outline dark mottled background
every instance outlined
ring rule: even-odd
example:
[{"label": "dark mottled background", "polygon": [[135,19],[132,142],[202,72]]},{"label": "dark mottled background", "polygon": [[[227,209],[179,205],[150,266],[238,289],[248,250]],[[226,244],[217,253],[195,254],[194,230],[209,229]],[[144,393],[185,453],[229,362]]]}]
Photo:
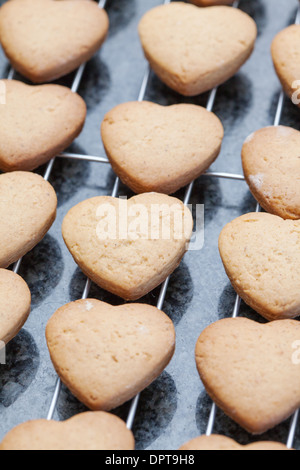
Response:
[{"label": "dark mottled background", "polygon": [[[161,377],[142,394],[134,429],[138,449],[176,449],[187,440],[205,432],[211,404],[198,377],[194,361],[194,348],[198,335],[209,324],[221,318],[231,316],[235,299],[235,295],[222,267],[217,248],[218,235],[225,224],[245,212],[254,210],[255,203],[244,182],[223,181],[202,176],[196,183],[192,197],[193,203],[205,203],[205,245],[201,252],[189,252],[172,278],[163,309],[177,325],[177,349],[173,360]],[[57,191],[59,204],[57,220],[47,236],[23,261],[20,273],[30,286],[33,299],[31,316],[20,334],[8,345],[8,364],[0,367],[0,439],[12,427],[26,420],[46,417],[51,400],[55,381],[55,374],[49,358],[44,333],[46,322],[57,308],[70,301],[80,298],[85,284],[85,278],[77,268],[63,242],[60,229],[63,217],[73,205],[91,196],[111,194],[115,176],[107,165],[57,159],[50,181]],[[294,21],[298,0],[243,0],[240,7],[252,16],[258,24],[259,35],[255,52],[249,61],[236,76],[219,89],[214,110],[223,122],[226,134],[221,155],[213,166],[215,170],[241,173],[240,151],[243,141],[252,132],[273,122],[280,86],[273,69],[270,54],[270,44],[276,33]],[[107,7],[111,25],[109,38],[102,49],[88,65],[79,92],[88,105],[88,118],[83,132],[72,147],[72,151],[100,155],[104,154],[98,129],[104,114],[117,104],[137,98],[146,65],[138,39],[137,26],[140,19],[147,10],[161,3],[159,0],[109,0]],[[156,77],[152,75],[147,94],[148,99],[165,105],[186,101],[205,105],[207,95],[191,100],[183,98],[163,85]],[[218,411],[215,431],[234,437],[242,443],[249,443],[253,438]],[[65,388],[60,398],[55,418],[63,420],[85,409]],[[299,128],[299,111],[286,100],[282,123]],[[286,441],[289,425],[287,421],[262,438]],[[117,304],[121,301],[93,285],[91,296]],[[0,50],[0,77],[7,77],[8,67],[5,57]],[[258,319],[254,312],[242,303],[241,314]],[[158,294],[158,289],[146,297],[145,302],[156,303]],[[117,412],[125,418],[127,409],[125,405]],[[300,425],[295,445],[300,449]],[[72,75],[61,82],[70,86]],[[125,187],[121,187],[122,194],[130,194]]]}]

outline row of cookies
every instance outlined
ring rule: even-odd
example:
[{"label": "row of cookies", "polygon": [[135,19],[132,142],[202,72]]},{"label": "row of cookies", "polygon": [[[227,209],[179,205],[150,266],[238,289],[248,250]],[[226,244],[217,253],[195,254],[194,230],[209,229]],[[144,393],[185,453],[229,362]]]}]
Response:
[{"label": "row of cookies", "polygon": [[[149,185],[158,184],[168,193],[175,190],[192,180],[204,171],[189,169],[189,180],[182,172],[182,167],[176,167],[177,175],[174,184],[171,177],[159,182],[161,175],[161,161],[166,159],[168,152],[161,154],[162,142],[166,148],[164,132],[175,122],[174,128],[167,142],[169,152],[174,146],[180,131],[183,135],[177,149],[182,152],[190,135],[196,140],[189,128],[196,129],[193,124],[194,120],[205,128],[199,144],[208,166],[218,155],[223,134],[223,130],[216,118],[200,108],[185,106],[181,106],[168,110],[149,103],[128,103],[114,109],[106,116],[102,125],[102,135],[106,151],[117,174],[137,192],[161,189]],[[101,206],[110,204],[118,211],[119,202],[110,198],[94,198],[78,205],[69,211],[63,223],[63,233],[64,239],[76,262],[86,274],[100,286],[128,300],[137,299],[157,285],[166,277],[170,266],[172,271],[178,263],[178,258],[174,265],[175,244],[173,240],[145,240],[139,233],[137,238],[128,242],[128,238],[120,240],[114,239],[103,242],[95,237],[97,222],[97,212],[102,215]],[[113,336],[113,345],[106,349],[111,354],[111,348],[116,343],[117,347],[110,359],[108,386],[104,386],[103,378],[98,378],[102,384],[94,394],[95,375],[88,366],[97,350],[88,348],[86,359],[78,366],[74,356],[75,347],[84,331],[84,325],[87,321],[83,310],[93,311],[97,307],[103,310],[104,305],[92,299],[77,302],[76,306],[80,311],[75,334],[73,328],[75,304],[70,304],[62,308],[49,322],[47,328],[47,339],[52,360],[60,378],[80,400],[93,409],[105,406],[101,394],[108,389],[109,404],[116,380],[114,371],[119,371],[119,388],[113,402],[115,406],[130,396],[129,392],[138,393],[136,376],[131,378],[119,354],[122,335],[121,324],[117,325],[117,334]],[[152,193],[139,195],[124,204],[128,206],[140,204],[148,209],[153,203],[169,205],[176,202],[167,196]],[[138,172],[135,167],[141,144],[145,153],[154,140],[155,155],[160,152],[158,169],[150,152],[148,157],[144,154]],[[132,346],[129,353],[142,365],[144,359],[141,355],[144,351],[140,345],[137,359]],[[177,245],[180,260],[188,238],[184,237]],[[203,141],[207,142],[203,134],[210,129],[212,137],[208,148]],[[144,336],[150,330],[144,320],[139,329]],[[144,372],[149,368],[140,365],[140,378],[145,386]],[[192,228],[190,214],[185,218],[185,225],[190,227],[187,232]],[[152,178],[144,190],[143,179],[148,177]],[[180,109],[186,111],[182,120],[178,118]],[[132,325],[129,331],[129,336],[137,329]],[[64,322],[63,317],[68,309],[68,319]],[[135,332],[134,337],[136,342],[140,334]],[[101,253],[100,257],[95,259],[94,253]],[[111,337],[111,331],[107,324],[106,329]],[[162,15],[167,15],[169,9],[165,9]],[[154,135],[160,133],[156,142]],[[188,121],[188,125],[184,125],[184,118]],[[127,383],[127,391],[122,389]],[[179,5],[184,11],[186,6]],[[123,325],[128,320],[123,318]],[[176,151],[173,156],[176,162]],[[176,10],[176,17],[180,11]],[[170,184],[174,185],[168,190]]]},{"label": "row of cookies", "polygon": [[88,301],[89,302],[88,309],[92,308],[90,306],[90,303],[92,302]]},{"label": "row of cookies", "polygon": [[[57,198],[52,186],[38,175],[24,172],[36,168],[50,160],[71,144],[82,130],[86,115],[86,106],[82,98],[65,87],[56,85],[33,87],[14,80],[1,80],[1,104],[0,108],[1,126],[0,135],[1,143],[0,170],[13,173],[0,176],[0,201],[2,218],[0,227],[1,243],[0,266],[6,268],[30,251],[44,237],[56,218]],[[7,2],[0,8],[0,42],[7,56],[16,70],[35,83],[52,80],[72,71],[89,58],[100,48],[106,37],[109,23],[107,14],[93,2],[78,1],[74,2],[34,1],[26,1]],[[2,269],[3,285],[10,293],[14,287],[27,291],[20,298],[24,305],[15,306],[15,316],[5,307],[0,339],[6,343],[16,335],[26,321],[30,308],[28,289],[16,274],[9,273]],[[7,301],[8,305],[12,302],[13,298]]]},{"label": "row of cookies", "polygon": [[[298,265],[300,232],[299,191],[300,166],[299,157],[299,132],[291,128],[278,125],[259,130],[247,138],[242,148],[242,159],[245,178],[253,195],[268,213],[246,214],[230,223],[222,230],[219,240],[219,250],[227,274],[237,294],[256,311],[272,323],[262,324],[243,318],[224,319],[212,324],[201,333],[196,346],[196,364],[201,379],[210,397],[232,419],[252,434],[262,434],[288,418],[300,407],[300,326],[298,321],[290,320],[300,316],[298,285],[300,274]],[[293,25],[280,33],[272,43],[272,54],[275,68],[285,91],[292,99],[300,69],[294,58],[300,55],[299,42],[295,42],[295,38],[300,36],[300,25]],[[201,449],[205,447],[229,449],[233,443],[222,437],[213,436],[197,438],[185,445],[183,449]]]},{"label": "row of cookies", "polygon": [[[33,87],[14,80],[1,80],[1,104],[0,108],[1,126],[0,134],[1,142],[0,170],[12,173],[0,175],[0,201],[2,218],[0,227],[1,241],[0,266],[6,268],[30,251],[46,234],[56,218],[57,198],[52,186],[38,175],[23,171],[32,170],[47,162],[71,144],[82,130],[86,115],[86,105],[80,96],[63,86],[51,85]],[[35,82],[49,81],[70,72],[87,60],[100,48],[106,37],[109,23],[107,14],[93,2],[79,1],[58,2],[50,1],[29,1],[6,2],[0,9],[0,41],[7,56],[16,70]],[[18,332],[26,320],[30,310],[30,292],[25,282],[16,274],[1,269],[2,288],[1,305],[3,305],[0,340],[7,344]],[[20,293],[19,302],[13,295],[13,289]],[[5,291],[9,292],[8,299],[4,299]],[[11,305],[15,306],[13,315],[11,311]]]}]

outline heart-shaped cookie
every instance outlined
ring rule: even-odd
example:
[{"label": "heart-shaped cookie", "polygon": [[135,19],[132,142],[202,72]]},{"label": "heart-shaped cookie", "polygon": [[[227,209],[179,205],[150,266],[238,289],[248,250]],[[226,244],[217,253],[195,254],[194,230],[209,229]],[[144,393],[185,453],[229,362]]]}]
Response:
[{"label": "heart-shaped cookie", "polygon": [[142,19],[139,26],[140,38],[145,55],[153,69],[163,82],[176,91],[187,96],[193,96],[214,88],[232,77],[250,56],[253,50],[257,34],[257,29],[255,23],[246,13],[232,7],[220,6],[205,8],[200,8],[180,2],[173,2],[169,4],[157,7],[149,11]]},{"label": "heart-shaped cookie", "polygon": [[126,427],[125,423],[118,417],[108,413],[102,412],[87,412],[75,416],[64,422],[60,422],[40,420],[26,422],[12,429],[4,438],[0,446],[1,451],[25,450],[23,451],[34,450],[42,451],[51,450],[55,450],[59,451],[64,450],[72,451],[76,450],[134,450],[134,438],[131,432]]},{"label": "heart-shaped cookie", "polygon": [[75,261],[86,275],[101,287],[127,300],[136,300],[142,297],[159,285],[176,269],[188,247],[193,228],[193,220],[190,210],[184,206],[182,202],[175,198],[161,194],[153,193],[148,193],[133,197],[129,201],[110,197],[96,197],[82,202],[71,209],[65,217],[62,227],[63,238]]},{"label": "heart-shaped cookie", "polygon": [[244,446],[240,445],[233,440],[227,437],[219,435],[204,436],[204,435],[190,441],[181,447],[179,450],[186,451],[200,450],[203,451],[285,451],[289,450],[286,446],[280,443],[274,442],[259,442]]},{"label": "heart-shaped cookie", "polygon": [[219,240],[219,247],[222,260],[228,276],[234,288],[247,304],[268,320],[294,318],[300,315],[300,294],[299,290],[300,274],[300,221],[283,220],[279,217],[264,213],[251,213],[241,216],[230,223],[222,230]]},{"label": "heart-shaped cookie", "polygon": [[300,36],[300,25],[291,25],[278,34],[273,41],[271,50],[272,52],[273,61],[276,72],[285,91],[293,100],[295,104],[299,105],[300,101],[300,52],[299,48]]},{"label": "heart-shaped cookie", "polygon": [[262,325],[256,322],[243,318],[232,318],[218,321],[207,328],[199,337],[196,348],[196,363],[202,381],[209,395],[222,410],[235,421],[248,431],[254,434],[260,434],[274,427],[292,415],[300,406],[300,347],[300,323],[294,320],[282,320]]},{"label": "heart-shaped cookie", "polygon": [[166,107],[148,102],[132,102],[119,105],[106,114],[101,129],[103,143],[112,167],[124,183],[137,193],[154,191],[162,193],[171,194],[200,176],[211,164],[217,157],[220,151],[224,132],[221,122],[214,114],[199,106],[188,104],[182,104]]},{"label": "heart-shaped cookie", "polygon": [[76,69],[81,64],[90,59],[101,46],[107,35],[109,23],[107,14],[104,10],[99,8],[96,2],[81,0],[25,0],[13,0],[5,3],[0,10],[0,40],[5,53],[15,69],[33,82],[40,83],[54,80]]},{"label": "heart-shaped cookie", "polygon": [[1,171],[32,170],[48,161],[70,145],[81,131],[86,117],[86,106],[82,98],[65,87],[57,85],[29,86],[18,81],[12,81],[4,80],[6,103],[0,106],[0,167]]},{"label": "heart-shaped cookie", "polygon": [[0,269],[0,341],[2,341],[6,344],[17,335],[27,319],[30,312],[31,300],[31,296],[30,291],[25,281],[18,275],[8,270]]},{"label": "heart-shaped cookie", "polygon": [[59,376],[72,393],[89,408],[93,410],[111,410],[131,399],[145,388],[161,374],[173,356],[175,345],[175,333],[173,323],[164,313],[152,306],[137,304],[128,304],[116,307],[97,300],[82,300],[65,305],[56,312],[48,323],[46,330],[47,343],[52,361]]},{"label": "heart-shaped cookie", "polygon": [[0,268],[5,268],[23,256],[39,243],[50,228],[54,221],[56,216],[57,198],[54,190],[50,184],[43,179],[40,175],[27,172],[13,172],[0,175],[0,211],[1,215],[0,224]]},{"label": "heart-shaped cookie", "polygon": [[253,195],[266,211],[279,216],[285,219],[300,219],[300,156],[299,152],[300,144],[300,132],[291,128],[282,126],[263,128],[249,136],[245,142],[242,151],[242,159],[245,178]]}]

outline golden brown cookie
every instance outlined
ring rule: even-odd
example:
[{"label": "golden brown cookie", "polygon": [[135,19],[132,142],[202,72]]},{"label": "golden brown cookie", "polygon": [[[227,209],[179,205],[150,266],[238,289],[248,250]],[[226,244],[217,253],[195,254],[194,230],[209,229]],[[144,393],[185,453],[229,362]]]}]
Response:
[{"label": "golden brown cookie", "polygon": [[294,318],[300,315],[300,293],[298,288],[300,280],[300,253],[299,249],[300,237],[300,221],[285,220],[276,216],[264,213],[252,213],[241,216],[230,223],[222,230],[219,240],[219,247],[222,260],[228,276],[235,290],[247,304],[268,320],[275,320],[289,318]]},{"label": "golden brown cookie", "polygon": [[164,313],[152,306],[137,304],[128,304],[116,307],[97,300],[90,299],[74,302],[66,305],[59,309],[49,321],[46,330],[47,343],[52,361],[57,372],[61,379],[74,395],[90,409],[95,410],[111,410],[131,399],[145,388],[161,374],[173,356],[175,345],[175,333],[173,323]]},{"label": "golden brown cookie", "polygon": [[249,136],[244,143],[242,151],[242,159],[245,178],[253,195],[260,204],[266,211],[279,216],[285,219],[300,219],[300,160],[299,156],[300,138],[300,132],[294,129],[283,126],[275,126],[261,129]]},{"label": "golden brown cookie", "polygon": [[261,324],[244,318],[222,319],[211,325],[203,331],[198,340],[196,348],[196,362],[198,371],[208,393],[214,401],[225,413],[249,432],[260,435],[290,417],[300,406],[300,353],[299,349],[300,329],[300,322],[293,320],[282,320],[265,324]]},{"label": "golden brown cookie", "polygon": [[1,215],[0,224],[0,267],[5,268],[23,256],[39,243],[48,231],[53,223],[56,216],[57,198],[54,190],[50,184],[43,179],[40,175],[27,172],[13,172],[0,175],[0,211]]},{"label": "golden brown cookie", "polygon": [[98,7],[97,3],[84,0],[66,0],[62,1],[52,0],[13,0],[5,3],[0,10],[0,41],[6,55],[15,69],[33,82],[39,83],[52,81],[72,71],[91,58],[101,46],[105,39],[108,31],[109,21],[106,12]]},{"label": "golden brown cookie", "polygon": [[164,83],[176,91],[184,95],[193,96],[209,90],[231,78],[240,68],[252,53],[257,35],[257,29],[254,21],[245,13],[231,7],[221,6],[202,8],[180,2],[173,2],[169,4],[157,7],[149,11],[142,19],[139,26],[140,38],[145,55],[154,71]]},{"label": "golden brown cookie", "polygon": [[0,107],[0,167],[1,171],[32,170],[45,163],[69,146],[81,131],[86,117],[86,106],[82,98],[65,87],[57,85],[29,86],[18,81],[12,80],[3,80],[6,92],[6,104]]},{"label": "golden brown cookie", "polygon": [[26,321],[30,312],[31,300],[31,296],[30,291],[25,281],[18,275],[8,270],[0,269],[0,341],[2,341],[6,344],[16,336]]},{"label": "golden brown cookie", "polygon": [[108,197],[96,197],[82,202],[71,209],[66,216],[63,222],[62,229],[63,238],[75,261],[86,275],[101,287],[127,300],[136,300],[142,297],[159,285],[177,268],[188,247],[193,228],[193,220],[190,210],[184,206],[182,202],[175,198],[161,194],[153,193],[148,193],[133,197],[129,201]]},{"label": "golden brown cookie", "polygon": [[273,41],[272,46],[272,53],[273,61],[276,72],[285,91],[289,97],[296,99],[295,104],[299,105],[300,101],[300,52],[299,48],[300,36],[300,25],[292,25],[280,32]]},{"label": "golden brown cookie", "polygon": [[26,422],[12,429],[5,437],[0,445],[0,451],[26,450],[99,450],[134,450],[134,438],[130,430],[127,429],[125,423],[118,417],[108,413],[102,412],[86,412],[73,417],[65,422],[60,422],[40,420]]},{"label": "golden brown cookie", "polygon": [[289,450],[286,446],[280,443],[274,442],[257,442],[246,446],[242,446],[233,440],[224,436],[218,435],[204,436],[204,435],[191,440],[184,445],[178,450],[187,451],[199,450],[202,451],[285,451]]},{"label": "golden brown cookie", "polygon": [[129,186],[135,193],[149,192],[153,191],[167,194],[171,194],[200,176],[213,162],[217,157],[220,151],[224,132],[221,122],[214,114],[199,106],[188,104],[182,104],[166,107],[148,102],[131,102],[119,105],[106,114],[101,127],[102,138],[107,155],[114,170],[125,184]]}]

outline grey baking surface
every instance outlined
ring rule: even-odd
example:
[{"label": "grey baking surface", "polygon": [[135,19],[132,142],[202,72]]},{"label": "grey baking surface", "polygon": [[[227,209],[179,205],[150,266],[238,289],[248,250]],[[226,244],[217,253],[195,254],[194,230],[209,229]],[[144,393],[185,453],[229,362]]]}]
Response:
[{"label": "grey baking surface", "polygon": [[[193,203],[205,203],[205,246],[200,252],[189,252],[179,268],[172,277],[163,310],[175,321],[177,333],[177,349],[172,362],[159,379],[142,394],[134,429],[138,449],[177,449],[181,444],[205,431],[211,405],[197,374],[194,361],[194,347],[199,334],[209,324],[221,318],[231,316],[236,296],[224,272],[217,249],[218,235],[225,224],[241,214],[255,210],[255,203],[244,183],[202,177],[196,183],[192,198]],[[62,240],[60,229],[63,217],[72,206],[90,196],[111,194],[114,176],[108,166],[67,160],[57,160],[50,180],[57,192],[59,204],[57,220],[44,240],[24,258],[20,272],[31,288],[33,300],[31,315],[23,330],[8,346],[8,364],[1,367],[0,382],[0,439],[12,427],[24,421],[46,417],[51,400],[56,378],[49,357],[44,335],[45,325],[57,308],[70,301],[80,299],[86,279],[76,267]],[[294,21],[298,0],[246,0],[241,2],[241,8],[253,16],[258,25],[259,35],[255,52],[249,61],[234,78],[219,89],[214,110],[225,126],[225,137],[222,152],[213,169],[221,171],[241,173],[240,151],[243,141],[252,131],[273,123],[280,86],[273,69],[269,51],[271,42],[276,33]],[[118,103],[137,99],[146,64],[140,46],[137,31],[138,21],[148,9],[162,3],[158,0],[109,0],[107,7],[111,22],[110,35],[102,50],[88,65],[79,92],[87,102],[88,116],[84,131],[72,147],[73,151],[100,155],[104,153],[100,140],[99,127],[104,114]],[[206,96],[188,100],[171,91],[152,75],[147,94],[148,99],[165,105],[185,101],[206,105]],[[217,415],[215,431],[235,438],[241,443],[252,442],[253,438],[219,411]],[[55,419],[64,420],[85,408],[64,388],[60,397]],[[299,129],[299,111],[286,100],[283,119],[283,123]],[[285,442],[288,434],[288,421],[262,437]],[[116,304],[122,301],[93,285],[91,296]],[[8,71],[6,59],[0,51],[0,76],[4,78]],[[255,313],[242,303],[241,314],[260,321]],[[159,291],[157,290],[142,300],[155,305]],[[125,419],[127,405],[116,411]],[[300,449],[300,425],[296,439],[296,447]],[[69,86],[72,76],[61,82]],[[123,186],[120,193],[131,195]]]}]

